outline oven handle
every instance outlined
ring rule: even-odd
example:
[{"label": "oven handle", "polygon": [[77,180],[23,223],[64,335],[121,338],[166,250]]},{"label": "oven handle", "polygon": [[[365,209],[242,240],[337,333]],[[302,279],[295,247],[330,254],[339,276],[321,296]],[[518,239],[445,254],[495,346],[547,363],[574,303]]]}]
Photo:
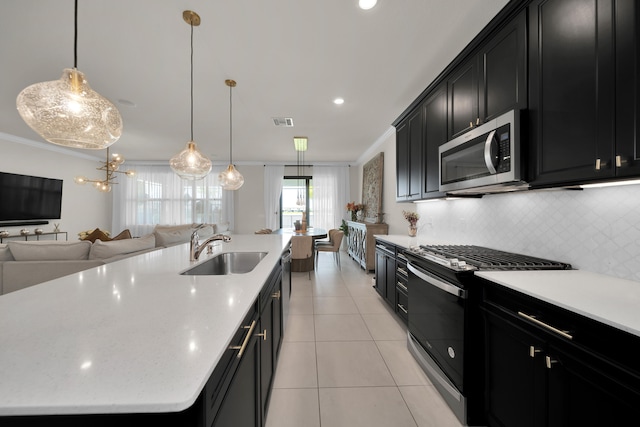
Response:
[{"label": "oven handle", "polygon": [[413,273],[419,278],[436,287],[450,294],[454,295],[463,299],[467,298],[466,290],[460,288],[440,280],[434,277],[430,274],[421,268],[409,262],[407,265],[408,269]]}]

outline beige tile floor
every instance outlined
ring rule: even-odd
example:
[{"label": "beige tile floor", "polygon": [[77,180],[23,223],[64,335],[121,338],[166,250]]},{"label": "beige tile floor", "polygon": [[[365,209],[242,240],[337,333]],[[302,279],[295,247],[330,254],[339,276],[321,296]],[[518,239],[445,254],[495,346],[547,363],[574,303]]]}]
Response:
[{"label": "beige tile floor", "polygon": [[407,350],[406,343],[406,327],[372,288],[373,273],[368,274],[343,252],[341,256],[342,270],[338,269],[331,254],[320,254],[319,265],[309,281],[308,273],[293,273],[290,311],[279,360],[267,418],[267,427],[428,427],[460,427],[460,424]]}]

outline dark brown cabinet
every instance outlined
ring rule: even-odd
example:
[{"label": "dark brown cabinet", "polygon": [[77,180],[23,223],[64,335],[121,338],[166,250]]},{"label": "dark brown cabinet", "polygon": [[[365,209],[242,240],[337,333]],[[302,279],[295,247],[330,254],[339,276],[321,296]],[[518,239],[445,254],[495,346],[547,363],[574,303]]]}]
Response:
[{"label": "dark brown cabinet", "polygon": [[376,247],[375,288],[382,298],[384,298],[391,307],[395,308],[396,304],[395,282],[396,268],[396,251],[395,246],[376,239]]},{"label": "dark brown cabinet", "polygon": [[261,413],[263,421],[263,426],[266,418],[272,385],[282,338],[282,311],[281,306],[282,286],[282,271],[275,271],[272,275],[260,296],[261,305],[260,322],[260,327],[258,335],[260,339],[260,379],[261,389],[260,393],[261,401]]},{"label": "dark brown cabinet", "polygon": [[425,100],[422,106],[424,122],[424,151],[422,199],[428,199],[441,197],[445,195],[439,191],[439,146],[447,142],[447,96],[446,85],[442,84],[433,91]]},{"label": "dark brown cabinet", "polygon": [[447,80],[448,100],[448,135],[451,139],[473,128],[510,110],[526,108],[527,104],[526,48],[527,44],[526,14],[524,11],[506,23],[504,27],[496,30],[487,41],[480,45],[477,52],[455,69]]},{"label": "dark brown cabinet", "polygon": [[615,141],[615,74],[613,0],[538,0],[529,5],[530,74],[530,88],[529,123],[533,180],[533,186],[546,186],[577,183],[611,177],[616,173],[612,164]]},{"label": "dark brown cabinet", "polygon": [[635,336],[497,285],[487,284],[485,288],[484,311],[486,339],[485,389],[487,421],[489,426],[509,427],[626,425],[632,420],[638,420],[636,406],[640,399],[640,375],[635,358],[620,349],[638,347],[640,339]]},{"label": "dark brown cabinet", "polygon": [[421,185],[422,181],[423,143],[423,123],[422,110],[419,108],[397,127],[396,146],[396,150],[397,190],[396,197],[397,201],[410,201],[420,199],[422,194]]}]

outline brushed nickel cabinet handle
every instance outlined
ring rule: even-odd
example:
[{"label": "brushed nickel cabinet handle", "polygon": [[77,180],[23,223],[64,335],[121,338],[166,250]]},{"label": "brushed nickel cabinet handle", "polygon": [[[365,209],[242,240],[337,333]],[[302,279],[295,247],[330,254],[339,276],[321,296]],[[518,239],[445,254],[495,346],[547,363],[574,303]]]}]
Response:
[{"label": "brushed nickel cabinet handle", "polygon": [[573,337],[567,332],[569,331],[564,331],[556,328],[541,321],[535,318],[535,316],[526,314],[522,312],[518,311],[518,315],[532,322],[537,325],[542,327],[572,341]]},{"label": "brushed nickel cabinet handle", "polygon": [[536,347],[532,345],[529,349],[529,355],[531,358],[535,358],[535,355],[538,353],[542,352],[542,350],[537,348]]},{"label": "brushed nickel cabinet handle", "polygon": [[405,286],[402,282],[398,281],[397,282],[397,286],[404,290],[406,293],[408,290],[407,286]]},{"label": "brushed nickel cabinet handle", "polygon": [[272,294],[271,297],[279,300],[281,297],[281,292],[279,289],[277,292]]},{"label": "brushed nickel cabinet handle", "polygon": [[406,314],[408,314],[408,312],[406,308],[401,304],[397,304],[398,308]]},{"label": "brushed nickel cabinet handle", "polygon": [[476,121],[476,125],[480,125],[480,121],[479,116]]},{"label": "brushed nickel cabinet handle", "polygon": [[558,363],[558,361],[549,356],[545,356],[545,361],[547,369],[551,369],[553,364]]},{"label": "brushed nickel cabinet handle", "polygon": [[616,167],[618,168],[622,167],[622,163],[623,163],[622,159],[620,155],[618,155],[615,157]]},{"label": "brushed nickel cabinet handle", "polygon": [[239,351],[236,357],[241,358],[248,344],[249,340],[251,337],[257,321],[253,320],[250,326],[244,326],[241,328],[245,329],[249,329],[245,337],[241,346],[230,346],[229,349],[232,350],[239,350]]},{"label": "brushed nickel cabinet handle", "polygon": [[469,127],[472,127],[470,128],[474,127],[474,125],[472,121],[470,121]]},{"label": "brushed nickel cabinet handle", "polygon": [[256,336],[261,337],[263,337],[263,340],[266,341],[267,339],[267,331],[268,330],[264,329],[263,333],[260,333],[256,334]]}]

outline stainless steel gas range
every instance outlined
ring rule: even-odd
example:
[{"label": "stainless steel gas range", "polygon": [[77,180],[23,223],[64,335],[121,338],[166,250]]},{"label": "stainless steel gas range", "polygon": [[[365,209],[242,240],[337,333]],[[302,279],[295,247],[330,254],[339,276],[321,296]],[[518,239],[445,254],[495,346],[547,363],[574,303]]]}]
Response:
[{"label": "stainless steel gas range", "polygon": [[408,345],[409,349],[463,425],[484,425],[484,331],[480,308],[482,293],[481,287],[474,276],[476,270],[517,270],[572,269],[569,264],[476,246],[452,245],[425,245],[412,247],[404,251],[408,261],[409,278],[408,283],[409,305],[408,326]]}]

